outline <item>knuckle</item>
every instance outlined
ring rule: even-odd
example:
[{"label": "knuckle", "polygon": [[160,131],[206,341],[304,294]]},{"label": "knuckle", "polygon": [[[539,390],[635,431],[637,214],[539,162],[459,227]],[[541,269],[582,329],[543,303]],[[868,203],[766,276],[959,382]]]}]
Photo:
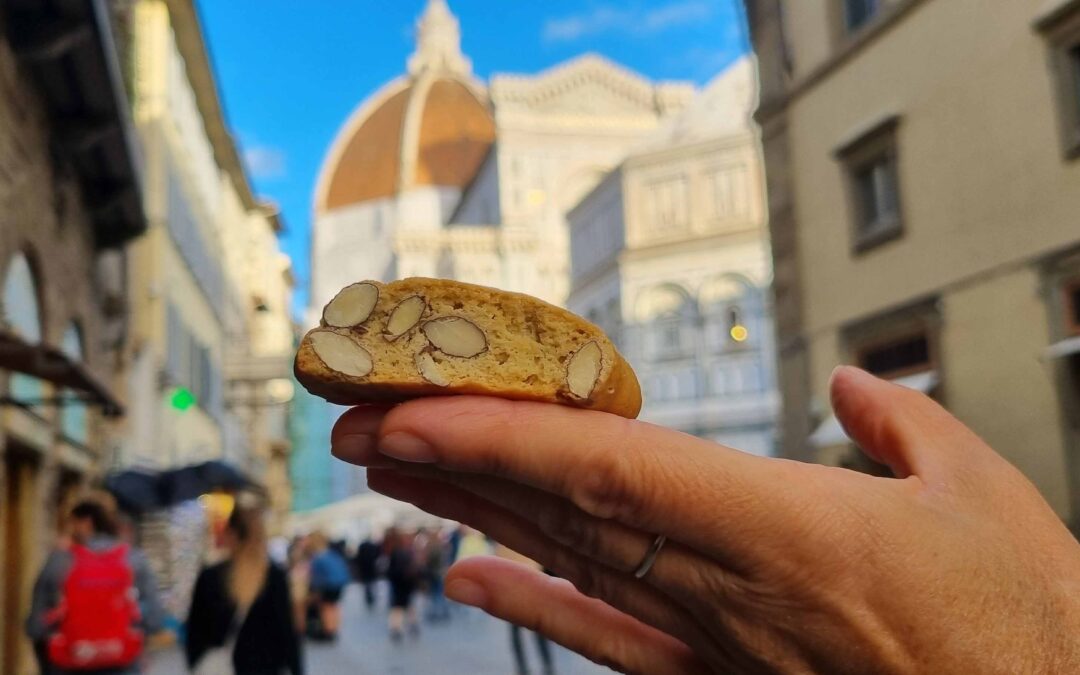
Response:
[{"label": "knuckle", "polygon": [[584,595],[610,603],[616,599],[617,588],[612,574],[598,565],[585,563],[577,566],[574,576],[568,578]]},{"label": "knuckle", "polygon": [[540,510],[537,515],[537,523],[540,530],[555,541],[580,554],[594,557],[602,553],[602,544],[599,524],[585,514],[571,507],[553,507]]},{"label": "knuckle", "polygon": [[512,422],[514,415],[502,405],[496,405],[477,410],[464,409],[450,422],[459,421],[475,441],[473,456],[469,458],[469,471],[496,476],[507,476],[511,469],[506,452],[507,447],[515,436],[517,430]]},{"label": "knuckle", "polygon": [[634,521],[645,499],[650,481],[644,479],[649,475],[647,456],[639,450],[627,450],[631,447],[629,433],[624,422],[617,430],[598,439],[573,470],[581,475],[566,477],[572,487],[569,491],[572,501],[585,512],[600,518]]},{"label": "knuckle", "polygon": [[631,662],[627,643],[621,639],[602,639],[594,642],[592,656],[593,660],[600,665],[618,672],[638,672],[630,670]]}]

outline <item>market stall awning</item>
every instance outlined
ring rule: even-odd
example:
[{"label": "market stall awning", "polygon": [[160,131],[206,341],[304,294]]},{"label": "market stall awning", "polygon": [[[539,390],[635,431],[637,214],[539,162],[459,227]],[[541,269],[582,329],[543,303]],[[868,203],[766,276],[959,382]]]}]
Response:
[{"label": "market stall awning", "polygon": [[[851,442],[835,415],[831,415],[822,422],[809,437],[810,444],[817,448],[824,448]],[[893,383],[924,393],[929,393],[939,382],[938,372],[934,370],[930,370],[893,380]]]},{"label": "market stall awning", "polygon": [[1075,336],[1055,343],[1051,345],[1044,350],[1043,357],[1048,360],[1051,359],[1062,358],[1076,354],[1080,354],[1080,336]]},{"label": "market stall awning", "polygon": [[[116,417],[123,414],[123,407],[106,386],[101,382],[81,363],[74,360],[57,348],[41,343],[31,343],[14,333],[0,328],[0,369],[21,373],[44,380],[75,392],[83,402],[101,406],[103,414]],[[53,401],[24,401],[5,399],[8,403],[21,404],[62,403],[67,399],[61,397]]]}]

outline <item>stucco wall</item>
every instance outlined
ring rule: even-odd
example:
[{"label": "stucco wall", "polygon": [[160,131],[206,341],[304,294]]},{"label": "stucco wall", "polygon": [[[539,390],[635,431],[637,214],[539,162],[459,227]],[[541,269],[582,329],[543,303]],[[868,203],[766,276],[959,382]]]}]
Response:
[{"label": "stucco wall", "polygon": [[[893,0],[889,5],[908,10],[885,19],[853,42],[860,46],[845,54],[826,1],[785,0],[784,29],[794,67],[789,79],[772,68],[763,72],[770,98],[762,108],[781,314],[780,335],[786,430],[806,428],[798,422],[828,415],[827,381],[835,364],[852,358],[842,336],[848,326],[926,298],[939,298],[941,399],[948,407],[1032,478],[1062,516],[1069,517],[1066,455],[1060,404],[1050,366],[1039,357],[1053,339],[1040,268],[1046,257],[1080,243],[1080,162],[1063,160],[1047,44],[1032,24],[1045,3],[1000,2],[991,11],[979,0]],[[859,255],[853,252],[846,180],[835,151],[874,124],[894,114],[900,120],[896,132],[903,236]],[[762,62],[775,64],[782,49],[775,25],[755,26],[756,47],[770,53]],[[776,93],[785,88],[792,96],[785,109],[777,107]],[[787,452],[797,456],[806,434],[788,442]],[[820,70],[836,53],[845,56],[829,70]],[[840,457],[834,452],[815,456],[828,463]],[[757,11],[762,21],[776,22],[775,14]]]}]

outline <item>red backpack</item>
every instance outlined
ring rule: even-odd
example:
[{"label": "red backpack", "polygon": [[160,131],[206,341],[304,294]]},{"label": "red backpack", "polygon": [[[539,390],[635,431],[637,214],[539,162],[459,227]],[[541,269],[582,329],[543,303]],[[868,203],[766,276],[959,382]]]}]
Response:
[{"label": "red backpack", "polygon": [[61,603],[54,613],[59,623],[57,632],[49,638],[48,656],[51,663],[61,668],[72,670],[90,670],[131,666],[138,658],[143,648],[143,635],[136,625],[140,617],[133,571],[128,560],[128,545],[120,544],[108,550],[96,552],[80,545],[71,546],[73,563],[64,585]]}]

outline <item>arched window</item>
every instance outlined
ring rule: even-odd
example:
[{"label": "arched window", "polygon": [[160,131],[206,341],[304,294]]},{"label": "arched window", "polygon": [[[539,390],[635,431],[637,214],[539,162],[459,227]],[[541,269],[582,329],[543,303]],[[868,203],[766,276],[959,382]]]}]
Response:
[{"label": "arched window", "polygon": [[694,352],[696,307],[689,294],[680,286],[671,283],[657,285],[642,292],[637,299],[635,310],[636,318],[644,328],[645,354],[647,359],[676,359],[690,356]]},{"label": "arched window", "polygon": [[[17,253],[9,263],[4,277],[2,303],[0,314],[5,329],[13,332],[27,342],[34,344],[42,342],[42,322],[38,294],[33,271],[24,253]],[[30,401],[41,399],[44,394],[43,383],[36,378],[20,373],[13,373],[10,378],[10,395],[17,401]]]},{"label": "arched window", "polygon": [[[87,419],[87,407],[84,402],[66,401],[60,409],[60,424],[63,435],[67,438],[81,444],[86,443]],[[75,363],[84,361],[82,334],[76,322],[72,321],[66,329],[62,337],[60,347],[62,352]],[[68,397],[74,396],[74,392],[65,392]]]},{"label": "arched window", "polygon": [[25,255],[18,252],[10,262],[4,279],[3,294],[3,321],[7,328],[13,331],[26,341],[32,343],[40,343],[42,338],[42,327],[37,290],[32,270]]}]

